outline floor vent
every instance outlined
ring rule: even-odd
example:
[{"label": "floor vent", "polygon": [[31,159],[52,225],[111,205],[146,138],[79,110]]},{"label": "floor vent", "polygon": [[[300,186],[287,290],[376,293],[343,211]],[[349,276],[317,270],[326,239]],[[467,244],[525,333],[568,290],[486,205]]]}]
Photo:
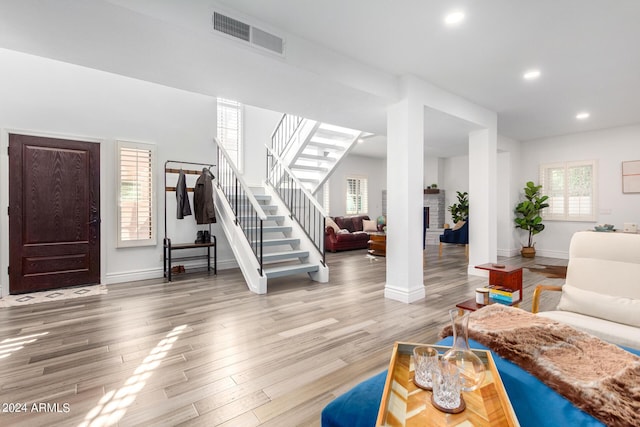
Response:
[{"label": "floor vent", "polygon": [[284,55],[284,40],[280,37],[250,25],[246,23],[224,15],[214,11],[213,18],[213,26],[215,30],[258,47],[280,55]]}]

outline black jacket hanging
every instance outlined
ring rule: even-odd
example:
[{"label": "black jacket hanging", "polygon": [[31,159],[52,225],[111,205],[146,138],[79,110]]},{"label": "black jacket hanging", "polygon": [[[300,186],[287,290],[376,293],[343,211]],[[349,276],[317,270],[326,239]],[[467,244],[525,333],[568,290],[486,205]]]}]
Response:
[{"label": "black jacket hanging", "polygon": [[203,168],[201,175],[197,180],[194,190],[194,206],[195,216],[197,224],[205,224],[216,223],[216,219],[213,200],[213,186],[212,181],[214,178],[209,169]]},{"label": "black jacket hanging", "polygon": [[186,176],[181,168],[179,171],[178,181],[176,185],[177,216],[177,219],[182,219],[186,216],[192,215],[187,191],[186,180]]}]

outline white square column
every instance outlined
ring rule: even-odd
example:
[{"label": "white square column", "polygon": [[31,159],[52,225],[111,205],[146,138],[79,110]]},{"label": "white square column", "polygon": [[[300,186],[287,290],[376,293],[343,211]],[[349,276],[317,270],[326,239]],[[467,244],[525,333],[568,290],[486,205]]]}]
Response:
[{"label": "white square column", "polygon": [[386,253],[387,273],[384,297],[407,303],[419,300],[424,298],[422,236],[424,148],[424,105],[407,96],[399,102],[388,107],[387,114],[387,245]]},{"label": "white square column", "polygon": [[486,276],[486,272],[474,268],[475,265],[497,261],[497,135],[494,128],[475,131],[469,134],[469,260],[468,273],[473,275]]}]

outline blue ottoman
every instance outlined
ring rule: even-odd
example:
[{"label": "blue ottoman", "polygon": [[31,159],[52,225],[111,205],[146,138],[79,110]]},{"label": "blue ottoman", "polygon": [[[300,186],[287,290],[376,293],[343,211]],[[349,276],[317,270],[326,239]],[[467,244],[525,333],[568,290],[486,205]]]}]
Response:
[{"label": "blue ottoman", "polygon": [[321,422],[323,427],[366,427],[375,426],[379,407],[387,374],[386,370],[357,385],[349,391],[335,399],[324,408],[321,415]]},{"label": "blue ottoman", "polygon": [[[581,410],[533,376],[516,365],[492,353],[493,358],[517,417],[522,427],[555,427],[560,425],[603,426],[598,420]],[[321,420],[323,427],[370,427],[375,425],[386,378],[387,370],[359,384],[327,405],[322,411]],[[487,348],[470,339],[470,347],[487,350]],[[442,345],[452,345],[452,337],[448,337],[436,344]],[[640,350],[624,348],[636,355],[640,355]]]}]

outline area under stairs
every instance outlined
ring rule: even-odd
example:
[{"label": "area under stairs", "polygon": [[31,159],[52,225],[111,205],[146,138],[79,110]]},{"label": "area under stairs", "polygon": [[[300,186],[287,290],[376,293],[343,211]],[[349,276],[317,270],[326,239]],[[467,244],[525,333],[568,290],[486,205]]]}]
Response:
[{"label": "area under stairs", "polygon": [[[289,168],[313,195],[320,189],[338,165],[355,145],[362,135],[361,131],[319,122],[307,119],[300,119],[300,124],[287,140],[287,144],[283,148],[282,152],[277,154],[285,161]],[[277,129],[274,136],[278,133]],[[285,122],[284,118],[281,123]]]}]

